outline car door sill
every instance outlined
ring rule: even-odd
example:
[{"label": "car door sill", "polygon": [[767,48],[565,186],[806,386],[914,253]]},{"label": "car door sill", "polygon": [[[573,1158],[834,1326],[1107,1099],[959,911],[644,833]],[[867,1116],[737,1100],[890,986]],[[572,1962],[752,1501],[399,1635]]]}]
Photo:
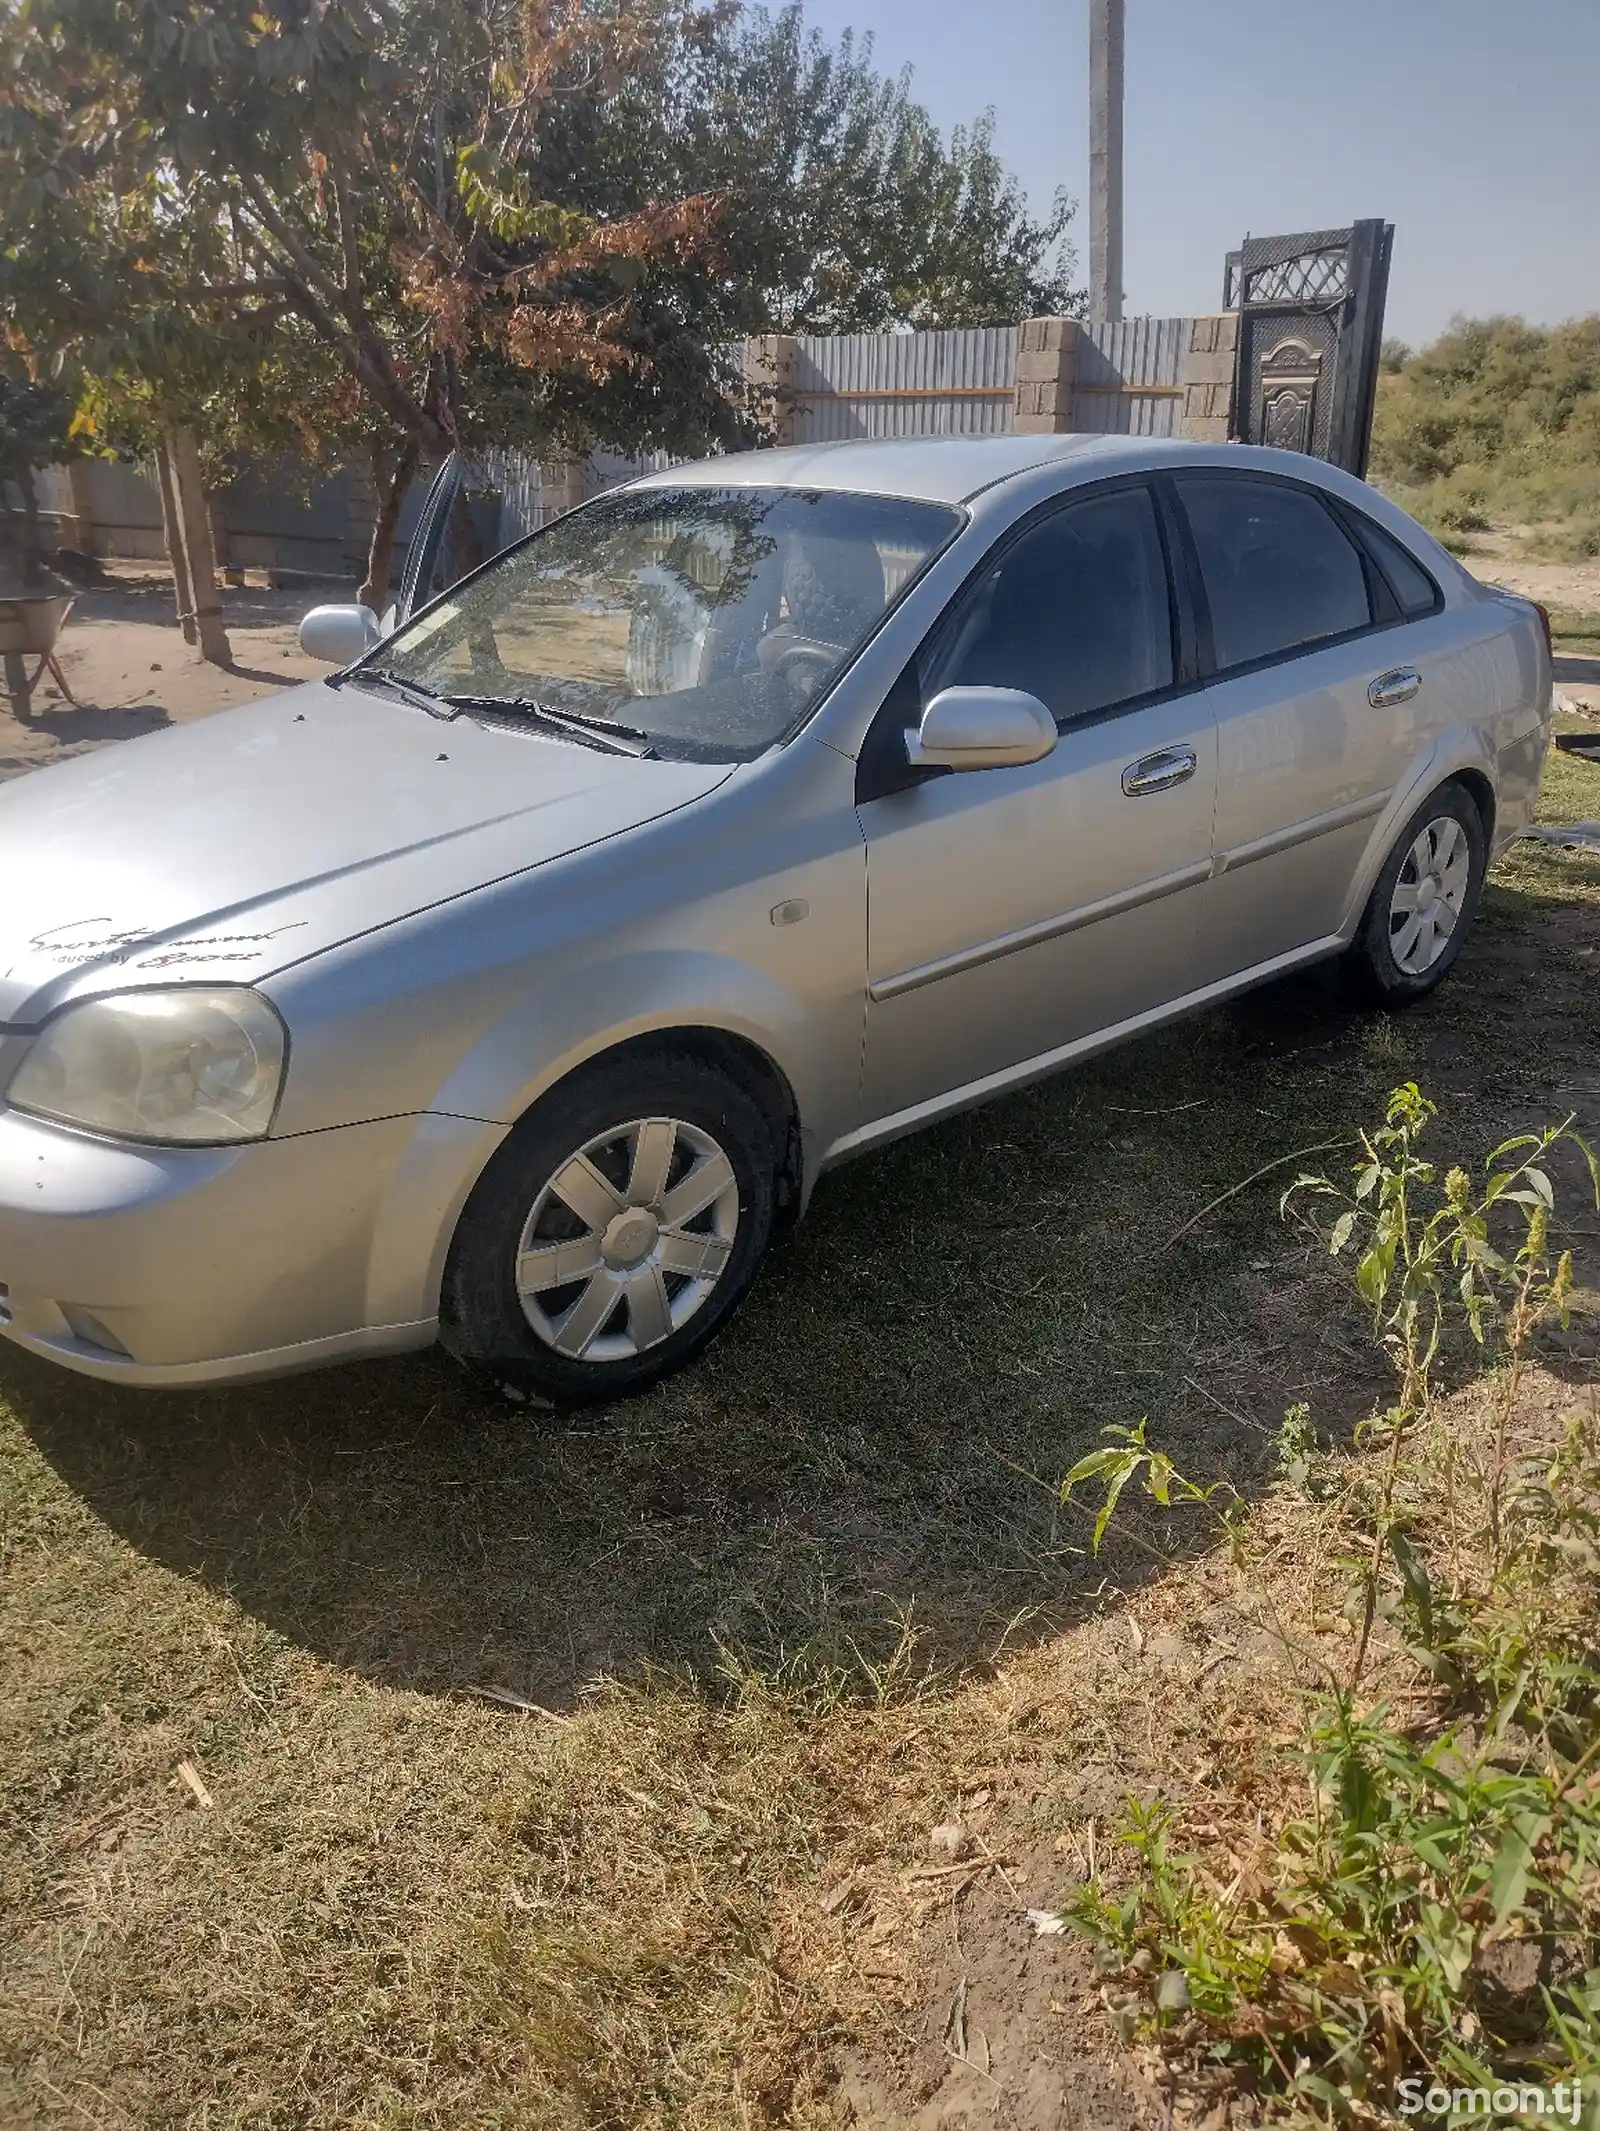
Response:
[{"label": "car door sill", "polygon": [[1017,929],[869,984],[869,999],[881,1004],[921,987],[1167,897],[1210,879],[1213,868],[1208,858],[1097,901]]},{"label": "car door sill", "polygon": [[979,1105],[1052,1074],[1069,1065],[1268,982],[1291,971],[1341,953],[1348,942],[1337,934],[1291,951],[1130,1018],[863,1125],[830,1144],[817,1166],[823,1170],[915,1131],[942,1118]]}]

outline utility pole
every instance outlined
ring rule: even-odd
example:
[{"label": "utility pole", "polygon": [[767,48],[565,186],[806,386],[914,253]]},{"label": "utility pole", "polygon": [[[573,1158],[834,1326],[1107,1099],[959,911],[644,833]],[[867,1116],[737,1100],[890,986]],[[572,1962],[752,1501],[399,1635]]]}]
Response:
[{"label": "utility pole", "polygon": [[1089,0],[1090,102],[1090,317],[1114,323],[1123,316],[1123,189],[1124,13],[1124,0]]}]

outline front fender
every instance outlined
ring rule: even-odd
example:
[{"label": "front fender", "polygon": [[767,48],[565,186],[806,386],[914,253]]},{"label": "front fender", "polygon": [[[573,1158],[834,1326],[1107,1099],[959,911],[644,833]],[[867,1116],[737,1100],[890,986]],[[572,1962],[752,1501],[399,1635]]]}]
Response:
[{"label": "front fender", "polygon": [[826,1035],[812,1008],[770,974],[734,957],[704,950],[655,947],[616,955],[567,974],[562,984],[519,1002],[460,1059],[428,1105],[435,1111],[511,1124],[547,1091],[591,1058],[639,1036],[678,1029],[710,1028],[747,1040],[772,1061],[793,1090],[806,1136],[824,1143],[831,1119],[850,1110],[856,1092],[854,1080],[841,1085],[840,1059],[829,1059]]},{"label": "front fender", "polygon": [[446,1256],[466,1200],[508,1130],[505,1125],[461,1117],[426,1114],[410,1120],[411,1134],[389,1178],[370,1236],[366,1283],[366,1324],[373,1326],[422,1323],[437,1318]]},{"label": "front fender", "polygon": [[436,1317],[446,1255],[463,1207],[481,1174],[513,1125],[539,1098],[585,1062],[635,1037],[659,1032],[712,1028],[750,1042],[766,1055],[790,1083],[801,1115],[807,1190],[816,1175],[818,1151],[853,1105],[856,1085],[836,1086],[822,1039],[799,999],[769,976],[730,957],[703,952],[658,950],[620,955],[586,969],[559,990],[516,1005],[461,1058],[420,1117],[388,1186],[372,1235],[367,1284],[367,1323],[409,1323]]}]

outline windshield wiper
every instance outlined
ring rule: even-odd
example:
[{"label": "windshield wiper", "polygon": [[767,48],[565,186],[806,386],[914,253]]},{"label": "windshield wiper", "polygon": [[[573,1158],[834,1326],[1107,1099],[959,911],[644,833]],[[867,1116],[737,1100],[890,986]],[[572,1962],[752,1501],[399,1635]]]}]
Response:
[{"label": "windshield wiper", "polygon": [[558,709],[528,694],[507,696],[452,693],[442,699],[459,711],[521,714],[583,743],[600,746],[608,751],[642,759],[657,759],[657,751],[647,732],[611,719],[593,718],[581,713]]},{"label": "windshield wiper", "polygon": [[334,678],[332,685],[348,681],[378,683],[391,689],[405,700],[436,718],[448,723],[461,713],[451,698],[421,682],[402,676],[385,666],[364,666]]}]

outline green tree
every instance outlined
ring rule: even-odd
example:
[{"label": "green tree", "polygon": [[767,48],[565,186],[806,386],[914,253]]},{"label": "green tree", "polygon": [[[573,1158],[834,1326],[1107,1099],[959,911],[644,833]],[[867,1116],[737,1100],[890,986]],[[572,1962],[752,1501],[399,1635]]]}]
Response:
[{"label": "green tree", "polygon": [[650,48],[619,94],[573,98],[553,110],[530,149],[532,183],[595,214],[627,213],[654,194],[712,195],[726,201],[714,249],[678,271],[674,294],[713,336],[779,331],[823,333],[1011,323],[1024,316],[1082,312],[1069,233],[1074,208],[1063,192],[1043,219],[1036,218],[994,150],[992,113],[945,139],[912,93],[910,71],[888,79],[874,68],[872,41],[846,33],[835,47],[805,25],[799,4],[773,15],[762,9],[684,22]]},{"label": "green tree", "polygon": [[[32,361],[52,339],[80,349],[101,383],[101,414],[129,425],[232,406],[232,427],[288,434],[308,408],[369,448],[381,491],[366,596],[381,597],[397,505],[418,468],[461,441],[474,362],[520,371],[523,391],[501,397],[517,428],[501,440],[538,442],[558,425],[549,387],[565,376],[590,384],[649,363],[635,298],[652,263],[688,261],[708,242],[718,205],[708,198],[655,198],[604,217],[540,196],[521,167],[547,113],[575,84],[600,95],[620,84],[684,19],[654,0],[585,7],[562,0],[266,0],[23,0],[0,17],[0,77],[10,82],[0,130],[0,298],[9,339]],[[707,424],[726,420],[712,362],[684,322],[674,352],[680,379],[697,375]],[[54,285],[39,258],[70,258],[72,268]]]},{"label": "green tree", "polygon": [[1038,220],[997,158],[988,116],[945,141],[902,77],[877,74],[868,40],[827,45],[792,6],[775,16],[651,0],[20,0],[0,13],[0,234],[0,324],[33,367],[70,353],[92,379],[79,422],[97,444],[142,450],[177,427],[195,430],[213,465],[276,454],[370,464],[379,505],[363,598],[382,603],[400,503],[420,468],[458,443],[700,450],[747,436],[723,349],[746,333],[979,324],[1077,308],[1065,197]]}]

